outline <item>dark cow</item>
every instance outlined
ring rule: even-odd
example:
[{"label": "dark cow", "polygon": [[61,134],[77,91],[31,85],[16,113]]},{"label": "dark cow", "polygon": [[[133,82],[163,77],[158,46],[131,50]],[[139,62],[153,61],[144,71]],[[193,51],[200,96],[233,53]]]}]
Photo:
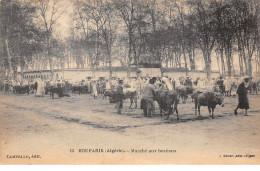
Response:
[{"label": "dark cow", "polygon": [[57,94],[59,98],[60,97],[61,97],[63,93],[63,89],[61,87],[57,87],[51,86],[49,90],[50,92],[50,98],[51,96],[54,100],[54,94]]},{"label": "dark cow", "polygon": [[168,112],[167,115],[167,120],[172,112],[173,113],[174,113],[173,108],[176,112],[177,116],[177,120],[179,120],[178,111],[177,107],[179,102],[177,93],[174,91],[165,90],[161,90],[156,92],[156,100],[159,105],[160,109],[160,114],[162,118],[162,112]]},{"label": "dark cow", "polygon": [[87,86],[79,85],[73,85],[72,88],[72,94],[76,94],[77,91],[79,95],[85,93],[87,93],[88,89],[88,87]]},{"label": "dark cow", "polygon": [[59,98],[60,97],[70,97],[70,95],[65,93],[65,87],[60,87],[62,86],[57,87],[51,86],[50,89],[50,98],[51,96],[54,100],[54,94],[57,94]]},{"label": "dark cow", "polygon": [[[128,108],[131,108],[134,101],[135,104],[135,108],[137,108],[137,92],[135,91],[133,91],[130,89],[127,90],[127,88],[124,92],[124,100],[126,99],[130,99],[130,107]],[[108,90],[107,89],[104,93],[105,98],[106,97],[108,96],[110,101],[110,103],[114,103],[116,102],[117,96],[116,90],[112,89]]]},{"label": "dark cow", "polygon": [[34,83],[33,83],[29,85],[30,89],[30,90],[32,93],[37,92],[38,83],[36,82]]},{"label": "dark cow", "polygon": [[[114,89],[106,89],[103,94],[103,99],[106,99],[107,97],[112,97],[112,95],[117,91]],[[110,103],[115,103],[115,101],[114,101],[110,98]]]},{"label": "dark cow", "polygon": [[195,106],[195,113],[197,116],[197,108],[200,116],[200,106],[207,106],[208,108],[209,114],[211,113],[212,118],[214,118],[213,114],[214,112],[214,110],[217,104],[220,105],[224,106],[223,103],[223,97],[222,97],[217,94],[213,92],[197,92],[194,94]]},{"label": "dark cow", "polygon": [[178,95],[182,100],[183,103],[185,103],[185,102],[188,97],[188,95],[193,93],[193,88],[189,86],[185,86],[181,85],[176,87],[176,91]]},{"label": "dark cow", "polygon": [[52,81],[47,81],[45,86],[44,87],[45,91],[45,95],[49,94],[52,86],[54,85],[50,82]]},{"label": "dark cow", "polygon": [[257,96],[258,90],[258,86],[256,82],[252,81],[250,81],[250,82],[247,89],[249,90],[250,94],[256,94]]},{"label": "dark cow", "polygon": [[24,85],[26,86],[14,86],[13,89],[13,93],[19,94],[23,94],[27,93],[29,96],[29,92],[30,90],[29,85]]}]

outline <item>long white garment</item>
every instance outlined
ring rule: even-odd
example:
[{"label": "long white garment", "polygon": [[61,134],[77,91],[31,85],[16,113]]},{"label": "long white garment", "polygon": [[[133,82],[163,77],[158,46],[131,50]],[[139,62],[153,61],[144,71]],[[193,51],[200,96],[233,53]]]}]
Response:
[{"label": "long white garment", "polygon": [[106,89],[111,89],[110,82],[106,82]]},{"label": "long white garment", "polygon": [[95,83],[94,82],[92,86],[93,92],[93,96],[97,97],[98,93],[97,88],[97,84]]},{"label": "long white garment", "polygon": [[40,80],[37,80],[37,87],[36,96],[42,96],[44,93],[45,92],[44,87],[44,82]]},{"label": "long white garment", "polygon": [[224,80],[225,91],[226,90],[227,91],[231,89],[231,80],[228,78]]}]

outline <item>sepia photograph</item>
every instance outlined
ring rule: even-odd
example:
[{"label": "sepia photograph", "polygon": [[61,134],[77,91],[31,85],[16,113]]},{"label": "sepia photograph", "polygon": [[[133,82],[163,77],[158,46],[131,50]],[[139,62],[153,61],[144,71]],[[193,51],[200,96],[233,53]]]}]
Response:
[{"label": "sepia photograph", "polygon": [[0,165],[260,165],[260,160],[260,65],[260,0],[255,0],[0,0]]}]

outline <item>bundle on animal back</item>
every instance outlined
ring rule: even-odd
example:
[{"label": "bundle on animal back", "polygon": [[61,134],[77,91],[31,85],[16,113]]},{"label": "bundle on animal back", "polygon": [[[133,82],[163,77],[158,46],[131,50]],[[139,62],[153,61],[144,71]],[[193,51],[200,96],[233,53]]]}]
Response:
[{"label": "bundle on animal back", "polygon": [[171,83],[168,78],[164,77],[162,79],[163,83],[164,81],[170,91],[173,91],[173,85]]},{"label": "bundle on animal back", "polygon": [[206,92],[219,92],[219,86],[214,85],[212,86],[206,86],[194,87],[194,92],[193,90],[194,93],[201,92],[201,93]]},{"label": "bundle on animal back", "polygon": [[129,87],[131,88],[124,88],[123,90],[124,94],[131,93],[132,92],[136,92],[136,89]]}]

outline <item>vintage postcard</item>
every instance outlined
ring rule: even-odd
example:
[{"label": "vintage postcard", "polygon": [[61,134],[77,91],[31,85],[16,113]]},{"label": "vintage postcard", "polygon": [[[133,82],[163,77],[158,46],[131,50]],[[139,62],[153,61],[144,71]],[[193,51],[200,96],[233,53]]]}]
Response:
[{"label": "vintage postcard", "polygon": [[0,0],[0,165],[72,164],[100,165],[121,164],[175,165],[184,164],[251,165],[260,164],[260,39],[260,2],[256,0]]}]

